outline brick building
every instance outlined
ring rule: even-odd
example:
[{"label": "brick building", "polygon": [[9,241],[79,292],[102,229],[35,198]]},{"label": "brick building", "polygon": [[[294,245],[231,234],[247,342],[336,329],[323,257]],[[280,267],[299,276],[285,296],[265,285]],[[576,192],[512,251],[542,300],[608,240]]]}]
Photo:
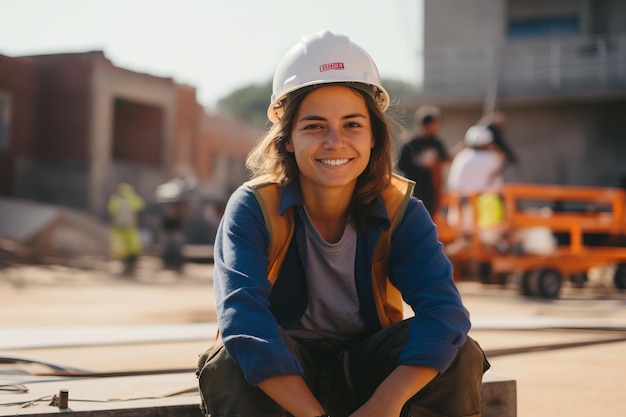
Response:
[{"label": "brick building", "polygon": [[15,172],[17,161],[34,158],[36,154],[35,140],[36,136],[36,105],[38,81],[35,68],[30,59],[18,58],[11,58],[0,55],[0,195],[14,195],[16,178]]},{"label": "brick building", "polygon": [[182,171],[196,175],[198,179],[215,193],[225,193],[234,186],[228,180],[244,178],[243,159],[261,133],[241,123],[209,115],[197,102],[195,88],[177,83],[172,79],[143,74],[117,67],[99,51],[94,52],[16,57],[0,56],[0,195],[10,196],[84,209],[98,215],[104,214],[108,197],[122,180],[133,184],[139,193],[150,199],[156,187]]}]

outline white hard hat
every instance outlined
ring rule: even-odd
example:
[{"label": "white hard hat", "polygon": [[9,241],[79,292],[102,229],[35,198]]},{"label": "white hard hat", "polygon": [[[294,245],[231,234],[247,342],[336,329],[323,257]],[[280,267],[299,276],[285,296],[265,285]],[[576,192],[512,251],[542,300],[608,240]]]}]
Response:
[{"label": "white hard hat", "polygon": [[369,54],[362,48],[351,41],[347,36],[335,34],[326,30],[322,30],[302,37],[299,42],[291,47],[281,59],[274,74],[273,85],[273,92],[267,113],[270,120],[274,123],[278,121],[284,112],[285,100],[288,94],[305,87],[336,83],[345,84],[365,91],[373,97],[381,110],[386,110],[390,101],[389,95],[382,86],[378,69]]},{"label": "white hard hat", "polygon": [[429,117],[432,119],[441,119],[441,111],[438,107],[431,105],[422,105],[416,110],[415,114],[415,118],[419,123],[423,123],[425,118]]},{"label": "white hard hat", "polygon": [[466,145],[471,147],[482,146],[489,144],[493,142],[493,136],[491,131],[486,127],[478,125],[474,125],[468,129],[465,135],[464,141]]}]

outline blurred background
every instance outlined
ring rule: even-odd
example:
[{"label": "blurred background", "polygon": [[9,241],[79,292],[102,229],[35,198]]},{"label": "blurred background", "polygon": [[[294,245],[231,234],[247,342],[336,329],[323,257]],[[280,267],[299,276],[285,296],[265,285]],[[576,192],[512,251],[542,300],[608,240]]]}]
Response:
[{"label": "blurred background", "polygon": [[[399,123],[393,137],[396,154],[420,131],[419,111],[435,107],[439,122],[437,134],[451,161],[463,145],[467,129],[495,113],[507,118],[500,128],[514,157],[502,172],[499,235],[507,240],[485,245],[475,224],[470,230],[450,222],[450,209],[461,200],[439,179],[441,203],[433,218],[455,268],[455,277],[474,319],[475,331],[493,358],[494,369],[518,381],[522,416],[585,415],[622,416],[626,410],[620,390],[623,386],[626,268],[626,2],[622,0],[319,0],[309,2],[279,0],[0,0],[0,306],[0,347],[8,355],[28,355],[98,370],[187,368],[212,337],[215,315],[211,293],[213,238],[229,194],[249,177],[243,161],[265,129],[273,72],[282,54],[304,34],[323,29],[347,35],[371,54],[394,103],[388,113]],[[528,353],[538,346],[601,344],[609,333],[614,346],[560,354],[497,358],[495,353]],[[89,339],[83,328],[60,330],[62,326],[150,325],[149,336],[133,328],[139,342],[117,328],[99,326],[100,338]],[[176,330],[159,326],[182,323],[204,325]],[[43,334],[39,326],[60,326]]]},{"label": "blurred background", "polygon": [[[208,244],[224,203],[232,190],[247,178],[243,160],[266,126],[265,112],[271,92],[271,78],[278,59],[301,35],[324,28],[346,34],[371,53],[394,100],[393,115],[406,130],[395,137],[397,151],[414,129],[413,114],[422,104],[437,105],[443,114],[440,138],[449,149],[460,143],[467,128],[496,109],[507,114],[506,137],[519,162],[505,172],[507,182],[615,187],[626,186],[626,125],[623,117],[626,101],[626,4],[618,0],[513,0],[431,1],[425,0],[318,2],[310,10],[296,3],[276,0],[227,2],[207,1],[84,1],[0,0],[3,22],[0,38],[0,236],[39,252],[77,255],[83,252],[103,252],[102,235],[94,225],[72,229],[84,214],[109,222],[108,200],[120,183],[128,183],[147,201],[138,223],[146,249],[159,240],[160,218],[172,203],[184,199],[187,243]],[[71,234],[81,235],[81,244],[71,244]],[[189,246],[190,253],[203,252]]]}]

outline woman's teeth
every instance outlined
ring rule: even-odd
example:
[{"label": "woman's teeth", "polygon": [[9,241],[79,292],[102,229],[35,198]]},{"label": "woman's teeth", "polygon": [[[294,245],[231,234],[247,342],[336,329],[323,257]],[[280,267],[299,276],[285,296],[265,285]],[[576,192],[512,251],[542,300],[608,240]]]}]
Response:
[{"label": "woman's teeth", "polygon": [[347,158],[343,159],[324,159],[320,160],[320,162],[327,165],[336,166],[342,165],[347,163],[350,160]]}]

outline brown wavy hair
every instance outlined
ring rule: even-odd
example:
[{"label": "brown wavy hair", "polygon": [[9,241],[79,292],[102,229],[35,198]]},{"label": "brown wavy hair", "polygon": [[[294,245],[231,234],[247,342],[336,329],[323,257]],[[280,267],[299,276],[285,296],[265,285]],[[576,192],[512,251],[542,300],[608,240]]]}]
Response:
[{"label": "brown wavy hair", "polygon": [[[380,109],[370,95],[356,88],[351,89],[364,98],[370,118],[374,145],[372,149],[369,162],[363,173],[358,177],[356,187],[352,197],[350,208],[350,219],[357,230],[364,230],[372,220],[371,214],[376,204],[377,198],[389,184],[393,167],[392,144],[388,118]],[[285,144],[290,137],[295,117],[306,94],[300,94],[289,99],[289,104],[280,120],[269,128],[249,154],[245,164],[252,174],[253,179],[261,177],[269,181],[284,185],[298,179],[299,172],[294,155],[286,150]]]}]

